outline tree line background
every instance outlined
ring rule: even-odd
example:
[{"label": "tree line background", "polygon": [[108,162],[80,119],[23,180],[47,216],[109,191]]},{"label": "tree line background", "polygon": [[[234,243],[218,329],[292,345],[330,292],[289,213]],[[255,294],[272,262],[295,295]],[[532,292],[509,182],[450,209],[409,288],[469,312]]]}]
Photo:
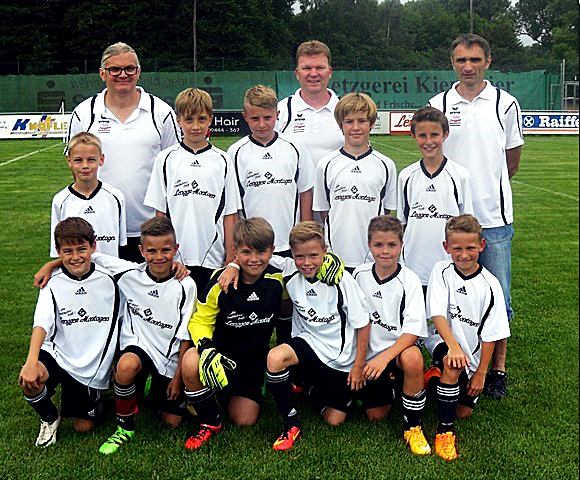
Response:
[{"label": "tree line background", "polygon": [[[194,4],[196,17],[197,71],[240,70],[291,70],[295,68],[294,56],[297,45],[305,40],[318,39],[328,44],[333,52],[332,65],[337,70],[440,70],[449,68],[449,44],[459,34],[470,30],[469,0],[414,0],[402,4],[399,0],[247,0],[188,0],[127,0],[123,2],[108,0],[5,0],[0,5],[0,74],[47,74],[92,73],[97,72],[104,47],[117,41],[125,41],[137,50],[144,71],[193,71]],[[492,43],[493,69],[504,71],[525,71],[539,69],[559,73],[561,61],[566,60],[566,79],[577,79],[579,51],[578,27],[579,7],[577,0],[520,0],[512,6],[509,0],[473,0],[473,32],[485,37]],[[518,37],[527,33],[535,42],[525,47]]]}]

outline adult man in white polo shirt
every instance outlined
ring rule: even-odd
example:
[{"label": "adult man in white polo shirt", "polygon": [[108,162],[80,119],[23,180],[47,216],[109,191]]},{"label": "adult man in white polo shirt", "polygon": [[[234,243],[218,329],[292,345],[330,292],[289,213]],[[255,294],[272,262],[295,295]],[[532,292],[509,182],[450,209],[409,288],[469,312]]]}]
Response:
[{"label": "adult man in white polo shirt", "polygon": [[[443,145],[443,151],[448,158],[466,167],[471,172],[474,214],[482,225],[486,245],[479,262],[498,278],[502,287],[509,321],[513,316],[510,298],[511,264],[511,240],[513,236],[513,217],[512,194],[509,179],[518,171],[523,141],[520,106],[515,98],[484,79],[485,71],[489,68],[492,58],[489,43],[482,37],[471,34],[462,34],[451,45],[451,62],[459,80],[450,89],[435,96],[428,104],[443,111],[449,121],[450,133]],[[507,343],[507,339],[496,342],[491,369],[486,378],[485,393],[498,399],[507,395],[505,368]]]},{"label": "adult man in white polo shirt", "polygon": [[101,93],[85,100],[74,109],[69,126],[68,139],[81,131],[89,131],[100,138],[105,156],[105,163],[99,170],[99,178],[122,191],[126,199],[127,219],[127,246],[119,248],[121,258],[139,263],[144,261],[138,249],[139,239],[139,227],[144,221],[154,216],[155,212],[152,208],[144,206],[143,202],[156,155],[162,150],[178,142],[180,135],[172,108],[167,104],[158,98],[146,93],[143,88],[137,86],[141,70],[136,52],[129,45],[119,42],[106,48],[102,56],[99,73],[106,87]]},{"label": "adult man in white polo shirt", "polygon": [[300,43],[296,53],[297,66],[295,72],[300,88],[292,95],[278,102],[278,119],[276,125],[276,130],[296,137],[306,146],[315,166],[322,157],[343,146],[344,137],[332,114],[339,99],[334,92],[327,88],[332,73],[330,48],[325,44],[316,40]]}]

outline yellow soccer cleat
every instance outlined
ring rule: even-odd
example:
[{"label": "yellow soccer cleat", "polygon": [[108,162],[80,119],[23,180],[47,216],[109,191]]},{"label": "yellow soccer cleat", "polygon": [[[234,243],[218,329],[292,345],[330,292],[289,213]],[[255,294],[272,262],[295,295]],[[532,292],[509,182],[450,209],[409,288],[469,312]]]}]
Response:
[{"label": "yellow soccer cleat", "polygon": [[412,453],[419,455],[425,455],[431,453],[431,448],[425,437],[423,432],[421,426],[415,426],[404,432],[404,437],[406,441],[409,445],[411,449]]}]

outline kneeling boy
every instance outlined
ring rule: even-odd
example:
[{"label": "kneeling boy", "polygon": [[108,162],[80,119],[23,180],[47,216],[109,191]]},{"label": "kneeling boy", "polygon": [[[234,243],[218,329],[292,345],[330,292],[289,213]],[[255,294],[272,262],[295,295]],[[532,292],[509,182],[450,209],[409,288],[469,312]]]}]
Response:
[{"label": "kneeling boy", "polygon": [[286,450],[292,447],[301,432],[301,426],[293,401],[292,385],[288,368],[298,364],[305,382],[312,387],[312,397],[316,405],[320,407],[324,418],[331,426],[344,423],[352,397],[352,391],[360,389],[364,385],[363,370],[369,335],[369,318],[364,295],[350,274],[346,271],[338,285],[329,285],[318,280],[317,274],[324,260],[326,249],[322,227],[315,221],[305,221],[293,227],[290,236],[290,244],[294,261],[285,258],[284,281],[294,306],[292,337],[289,341],[270,350],[267,362],[267,382],[284,422],[283,431],[272,447],[276,450]]},{"label": "kneeling boy", "polygon": [[444,261],[435,264],[429,280],[427,295],[427,317],[431,318],[435,330],[425,342],[435,364],[424,374],[427,381],[438,376],[437,390],[439,421],[435,443],[435,452],[445,460],[454,460],[457,456],[454,423],[454,417],[465,418],[471,415],[484,385],[487,368],[494,350],[495,342],[509,337],[510,333],[502,291],[498,280],[486,269],[478,263],[479,255],[485,247],[481,226],[475,217],[465,214],[449,219],[446,225],[444,248],[451,257],[452,262]]},{"label": "kneeling boy", "polygon": [[173,272],[174,258],[179,248],[171,221],[165,217],[154,217],[141,224],[141,242],[139,248],[146,262],[140,265],[106,255],[94,255],[94,261],[115,273],[121,291],[127,299],[127,310],[120,333],[121,354],[116,368],[114,387],[118,425],[117,430],[100,448],[99,453],[114,454],[122,445],[129,442],[135,435],[135,420],[137,409],[137,384],[141,385],[151,374],[151,384],[147,399],[150,404],[161,413],[162,421],[173,427],[181,423],[185,409],[181,406],[185,403],[181,374],[181,357],[191,345],[187,325],[195,304],[196,296],[196,284],[190,277],[183,278],[183,265],[178,272]]},{"label": "kneeling boy", "polygon": [[[19,383],[26,399],[41,418],[41,428],[35,445],[45,447],[55,443],[57,430],[62,416],[74,418],[74,426],[77,431],[90,431],[95,425],[102,408],[100,391],[108,388],[117,336],[120,297],[116,282],[112,277],[91,262],[91,255],[96,249],[96,235],[91,225],[84,218],[70,217],[57,224],[54,230],[55,245],[63,266],[52,275],[45,288],[40,291],[34,318],[34,324],[28,357],[19,375]],[[54,405],[51,399],[58,384],[62,384],[61,411]]]},{"label": "kneeling boy", "polygon": [[404,437],[410,447],[414,454],[429,454],[431,449],[422,432],[421,422],[426,400],[423,375],[423,356],[416,343],[419,337],[427,337],[427,328],[422,287],[419,277],[407,267],[401,266],[398,262],[402,247],[403,227],[399,219],[385,215],[372,218],[368,228],[368,245],[375,262],[358,266],[352,275],[365,293],[369,305],[371,326],[367,360],[363,373],[367,382],[358,394],[369,420],[377,421],[386,417],[394,400],[391,374],[397,377],[403,376],[403,396]]},{"label": "kneeling boy", "polygon": [[[281,270],[269,265],[274,247],[274,233],[269,223],[259,217],[239,220],[234,227],[233,234],[236,257],[241,272],[236,289],[232,288],[225,293],[218,283],[218,278],[223,269],[215,273],[197,303],[197,309],[189,324],[189,329],[196,348],[192,348],[184,355],[182,373],[187,397],[195,409],[200,423],[196,431],[189,434],[185,446],[189,449],[197,449],[222,429],[220,411],[214,395],[214,389],[224,387],[224,392],[228,397],[228,413],[235,425],[252,425],[257,421],[262,399],[262,389],[270,340],[285,290]],[[214,381],[208,381],[204,376],[207,366],[209,362],[218,361],[231,370]]]}]

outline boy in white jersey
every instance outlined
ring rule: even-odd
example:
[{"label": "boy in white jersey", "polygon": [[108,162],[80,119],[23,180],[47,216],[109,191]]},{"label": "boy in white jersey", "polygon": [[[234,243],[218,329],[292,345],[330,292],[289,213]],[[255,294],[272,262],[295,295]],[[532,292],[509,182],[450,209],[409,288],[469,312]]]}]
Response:
[{"label": "boy in white jersey", "polygon": [[[68,217],[75,216],[86,219],[96,231],[97,251],[118,257],[119,247],[127,244],[125,198],[122,192],[108,184],[98,180],[97,176],[99,168],[104,164],[104,156],[99,138],[89,132],[80,132],[70,139],[67,152],[67,163],[75,181],[52,198],[51,233],[60,221]],[[53,235],[51,235],[50,257],[58,257]]]},{"label": "boy in white jersey", "polygon": [[181,375],[181,358],[191,345],[187,325],[196,301],[196,286],[192,278],[184,277],[181,270],[173,272],[174,258],[179,247],[171,221],[165,217],[154,217],[141,224],[141,252],[145,260],[142,265],[103,255],[94,255],[94,261],[114,272],[120,289],[127,301],[127,310],[120,334],[120,357],[116,366],[114,387],[118,425],[117,430],[99,449],[100,453],[112,454],[134,437],[137,406],[137,384],[142,384],[150,373],[152,378],[147,400],[152,407],[161,413],[161,419],[167,424],[174,427],[180,424],[183,418],[184,410],[182,406],[185,400]]},{"label": "boy in white jersey", "polygon": [[375,262],[362,265],[355,269],[353,276],[366,295],[370,313],[370,337],[367,355],[367,362],[363,371],[367,383],[358,393],[367,417],[374,422],[387,417],[393,401],[393,379],[400,380],[402,375],[402,395],[404,426],[404,437],[414,454],[429,454],[431,450],[422,430],[421,422],[426,400],[423,373],[423,355],[416,343],[419,338],[427,337],[427,327],[422,290],[420,280],[412,270],[397,263],[402,248],[403,226],[395,217],[383,215],[372,219],[368,228],[368,245]]},{"label": "boy in white jersey", "polygon": [[451,255],[452,261],[438,262],[433,268],[429,282],[427,296],[427,317],[431,319],[436,330],[431,333],[426,344],[435,364],[424,373],[428,386],[437,385],[439,424],[435,441],[435,452],[445,460],[454,460],[457,456],[454,423],[455,417],[466,418],[471,415],[484,385],[487,368],[494,350],[495,342],[509,337],[510,331],[501,287],[496,277],[478,263],[479,256],[485,247],[481,226],[474,216],[466,214],[449,219],[445,228],[444,250]]},{"label": "boy in white jersey", "polygon": [[180,248],[181,262],[188,266],[199,289],[204,289],[213,271],[231,260],[234,254],[232,233],[240,203],[233,165],[228,155],[207,142],[207,133],[213,117],[212,99],[208,93],[199,89],[187,88],[176,97],[177,121],[183,131],[183,141],[159,153],[156,158],[144,203],[156,209],[158,215],[167,215],[172,219]]},{"label": "boy in white jersey", "polygon": [[[277,99],[275,91],[261,84],[246,90],[243,106],[243,114],[252,134],[242,138],[227,150],[233,162],[242,205],[242,213],[246,218],[261,217],[268,221],[274,230],[276,242],[274,253],[287,257],[291,256],[288,240],[291,228],[298,222],[312,219],[312,192],[314,181],[314,166],[307,150],[300,141],[288,135],[274,131],[277,115]],[[291,302],[284,302],[279,320],[276,326],[276,336],[278,344],[285,342],[291,337]]]},{"label": "boy in white jersey", "polygon": [[442,112],[432,107],[425,107],[415,113],[411,122],[411,134],[422,154],[422,159],[403,169],[398,176],[397,216],[405,226],[401,258],[402,262],[419,276],[425,293],[433,265],[438,261],[448,260],[449,256],[442,247],[444,236],[444,225],[449,218],[465,213],[472,213],[471,191],[469,173],[467,169],[445,157],[443,153],[443,143],[449,134],[448,120]]},{"label": "boy in white jersey", "polygon": [[334,111],[335,118],[344,135],[344,147],[327,155],[317,164],[316,169],[313,206],[313,211],[319,211],[325,223],[326,240],[330,249],[341,257],[347,269],[351,272],[357,266],[371,259],[364,233],[370,220],[375,216],[388,213],[396,208],[396,168],[391,159],[372,149],[369,144],[369,135],[377,117],[377,107],[368,95],[360,93],[350,93],[340,99]]},{"label": "boy in white jersey", "polygon": [[[96,236],[92,227],[86,220],[76,217],[70,217],[58,223],[54,231],[55,243],[62,265],[49,280],[45,288],[40,291],[34,318],[34,324],[28,356],[19,376],[19,383],[26,399],[41,418],[41,428],[35,445],[45,447],[54,443],[61,416],[73,418],[75,430],[85,432],[93,429],[102,410],[100,392],[108,388],[118,331],[120,296],[115,279],[91,262],[91,254],[96,249]],[[51,399],[58,384],[61,384],[61,412],[53,403]]]},{"label": "boy in white jersey", "polygon": [[291,365],[299,365],[305,383],[312,386],[311,396],[315,404],[320,407],[325,421],[333,426],[344,422],[352,399],[352,392],[360,389],[364,383],[363,370],[367,349],[369,329],[369,317],[364,295],[350,274],[346,271],[339,284],[332,286],[318,281],[317,274],[323,262],[326,250],[322,228],[317,222],[307,221],[294,226],[289,237],[294,262],[284,258],[284,277],[286,288],[294,306],[292,337],[289,341],[270,350],[267,361],[267,382],[284,422],[283,431],[272,447],[276,450],[290,449],[301,433],[301,424],[294,406],[292,386],[288,369]]}]

